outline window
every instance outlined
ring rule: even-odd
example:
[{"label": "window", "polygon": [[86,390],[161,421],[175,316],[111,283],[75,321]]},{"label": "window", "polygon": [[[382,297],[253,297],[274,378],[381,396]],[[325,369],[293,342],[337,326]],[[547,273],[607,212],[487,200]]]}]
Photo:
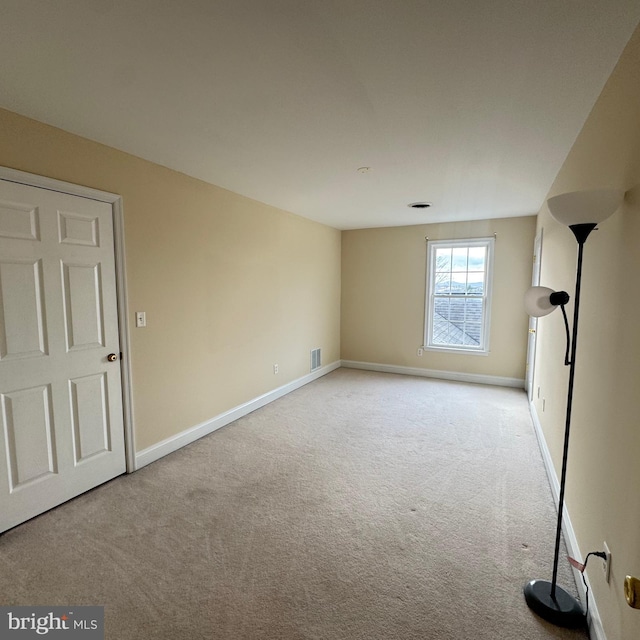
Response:
[{"label": "window", "polygon": [[427,246],[427,286],[425,322],[425,348],[429,349],[469,353],[488,354],[490,302],[494,238],[468,240],[428,241]]}]

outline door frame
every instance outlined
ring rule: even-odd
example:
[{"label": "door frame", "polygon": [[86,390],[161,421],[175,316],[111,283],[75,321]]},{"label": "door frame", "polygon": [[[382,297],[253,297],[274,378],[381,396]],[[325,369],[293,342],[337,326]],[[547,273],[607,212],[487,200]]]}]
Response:
[{"label": "door frame", "polygon": [[113,224],[118,326],[121,354],[122,391],[126,470],[129,473],[136,471],[132,389],[131,385],[130,328],[128,320],[128,303],[124,235],[124,222],[122,196],[79,185],[0,166],[0,180],[26,185],[90,199],[110,204],[112,209]]},{"label": "door frame", "polygon": [[[538,318],[533,316],[529,317],[526,363],[525,380],[525,388],[530,403],[534,401],[533,392],[533,385],[535,377],[535,370],[537,343],[537,334]],[[542,227],[534,240],[533,262],[532,273],[532,286],[538,286],[540,282],[543,238],[544,229]]]}]

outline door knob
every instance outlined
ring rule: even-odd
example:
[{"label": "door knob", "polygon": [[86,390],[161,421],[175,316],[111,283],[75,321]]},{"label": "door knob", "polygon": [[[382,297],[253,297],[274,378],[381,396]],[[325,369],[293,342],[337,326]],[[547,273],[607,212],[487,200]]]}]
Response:
[{"label": "door knob", "polygon": [[118,355],[114,353],[112,353],[107,356],[107,360],[110,362],[113,362],[117,360],[118,359]]},{"label": "door knob", "polygon": [[638,578],[631,576],[626,576],[624,583],[624,593],[627,603],[633,608],[640,609],[640,581]]}]

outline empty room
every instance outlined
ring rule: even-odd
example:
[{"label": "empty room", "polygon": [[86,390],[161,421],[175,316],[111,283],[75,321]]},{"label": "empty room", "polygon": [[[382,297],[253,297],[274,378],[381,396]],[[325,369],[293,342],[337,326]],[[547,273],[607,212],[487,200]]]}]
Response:
[{"label": "empty room", "polygon": [[640,635],[640,394],[640,285],[640,4],[635,0],[572,2],[292,2],[33,0],[2,0],[0,15],[0,637],[337,640],[496,639],[636,640]]}]

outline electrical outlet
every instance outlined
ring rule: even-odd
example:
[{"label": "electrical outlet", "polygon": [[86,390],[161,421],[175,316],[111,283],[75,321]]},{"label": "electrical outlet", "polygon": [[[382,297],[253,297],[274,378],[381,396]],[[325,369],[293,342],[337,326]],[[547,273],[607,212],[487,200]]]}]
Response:
[{"label": "electrical outlet", "polygon": [[278,364],[274,364],[273,367],[273,372],[274,374],[278,374],[279,370],[279,368]]},{"label": "electrical outlet", "polygon": [[606,559],[603,562],[603,571],[606,583],[609,583],[610,579],[611,565],[611,553],[609,547],[605,541],[603,544],[604,551],[606,555]]},{"label": "electrical outlet", "polygon": [[421,347],[417,349],[417,356],[422,357],[423,355],[423,348]]}]

